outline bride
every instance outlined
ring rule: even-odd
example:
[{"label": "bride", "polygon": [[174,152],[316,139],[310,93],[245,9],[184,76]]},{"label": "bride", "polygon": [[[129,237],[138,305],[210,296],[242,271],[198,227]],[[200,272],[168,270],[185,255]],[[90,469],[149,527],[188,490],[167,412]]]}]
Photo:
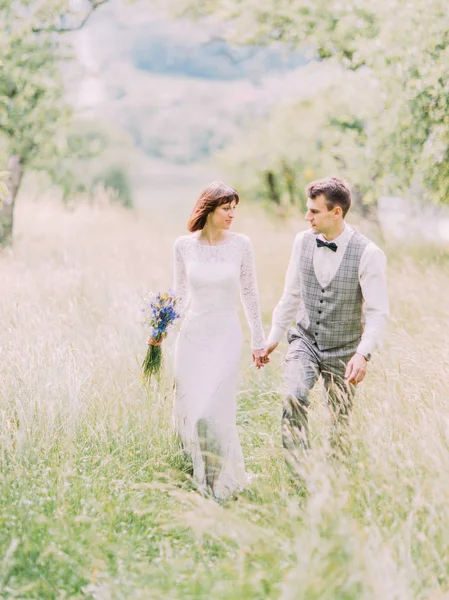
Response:
[{"label": "bride", "polygon": [[176,343],[175,356],[176,395],[175,400],[175,424],[185,449],[192,457],[195,481],[201,491],[212,493],[216,498],[224,499],[243,487],[247,482],[242,451],[236,427],[236,392],[238,371],[242,348],[242,334],[238,314],[238,302],[239,290],[251,334],[252,357],[257,366],[261,366],[259,359],[265,344],[260,312],[254,260],[251,242],[247,236],[229,231],[234,220],[239,199],[237,192],[221,182],[213,182],[201,193],[188,222],[188,230],[192,233],[177,239],[174,246],[175,262],[175,291],[178,298],[178,307],[184,318]]}]

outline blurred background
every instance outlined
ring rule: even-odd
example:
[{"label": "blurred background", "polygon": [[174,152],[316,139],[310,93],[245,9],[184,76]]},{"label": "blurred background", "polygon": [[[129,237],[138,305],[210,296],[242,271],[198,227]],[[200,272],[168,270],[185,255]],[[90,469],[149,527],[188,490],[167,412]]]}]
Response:
[{"label": "blurred background", "polygon": [[10,173],[10,194],[0,216],[5,239],[11,236],[11,219],[17,191],[59,195],[66,204],[87,195],[92,199],[103,188],[125,206],[150,207],[153,213],[184,202],[191,206],[203,184],[222,176],[238,187],[244,197],[289,213],[304,209],[304,186],[311,180],[332,172],[351,180],[358,214],[377,220],[386,235],[405,238],[408,234],[435,240],[449,240],[449,216],[442,207],[448,200],[447,22],[444,4],[436,0],[418,0],[411,5],[395,1],[395,20],[389,1],[374,8],[366,0],[345,4],[292,2],[281,8],[270,1],[262,12],[251,2],[219,2],[93,0],[3,2],[1,17],[2,27],[0,77],[0,169]]},{"label": "blurred background", "polygon": [[94,197],[100,188],[105,188],[121,203],[130,207],[150,207],[153,212],[163,213],[172,204],[193,203],[201,188],[209,181],[223,175],[224,165],[221,154],[226,149],[233,156],[232,144],[247,146],[246,128],[258,129],[278,104],[313,93],[320,80],[302,50],[289,50],[284,44],[272,47],[238,45],[226,40],[221,19],[209,18],[196,22],[151,2],[111,2],[40,3],[37,7],[13,3],[5,13],[4,25],[8,36],[1,41],[5,57],[1,69],[1,162],[18,184],[9,186],[13,196],[20,182],[20,191],[33,190],[35,194],[51,193],[69,203],[86,196]]},{"label": "blurred background", "polygon": [[[449,596],[449,245],[449,12],[443,0],[0,0],[0,598],[35,600],[187,600],[194,599],[253,600],[447,600]],[[281,295],[292,241],[304,223],[305,187],[310,180],[332,174],[349,179],[355,201],[347,220],[380,245],[387,255],[391,317],[384,347],[373,355],[365,382],[358,387],[345,456],[330,452],[328,412],[318,385],[311,396],[310,425],[312,448],[304,465],[304,486],[298,489],[284,465],[280,435],[285,339],[267,368],[257,372],[251,360],[248,328],[242,313],[244,345],[239,384],[237,423],[251,484],[244,492],[223,505],[198,495],[172,427],[173,381],[170,358],[176,331],[166,339],[164,377],[148,386],[140,378],[147,337],[140,310],[145,294],[172,286],[172,248],[175,237],[184,234],[187,217],[204,184],[220,177],[242,194],[234,229],[250,236],[254,247],[264,328],[269,331],[272,311]]]}]

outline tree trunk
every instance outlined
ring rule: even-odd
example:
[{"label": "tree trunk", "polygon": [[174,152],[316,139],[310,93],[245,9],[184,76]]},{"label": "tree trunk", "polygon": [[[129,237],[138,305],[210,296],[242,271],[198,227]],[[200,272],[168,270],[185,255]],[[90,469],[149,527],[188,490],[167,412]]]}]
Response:
[{"label": "tree trunk", "polygon": [[289,197],[290,203],[293,207],[297,202],[297,197],[296,190],[294,173],[291,167],[284,161],[283,167],[285,182],[287,189]]},{"label": "tree trunk", "polygon": [[362,217],[370,220],[374,222],[378,222],[377,213],[377,202],[369,204],[363,203],[362,198],[362,194],[358,186],[354,185],[352,189],[352,196],[353,202],[355,209]]},{"label": "tree trunk", "polygon": [[279,193],[277,189],[275,174],[271,171],[266,171],[266,179],[268,190],[269,196],[272,201],[279,205],[281,204],[281,199]]},{"label": "tree trunk", "polygon": [[7,164],[7,170],[9,174],[6,184],[8,189],[8,194],[0,210],[0,246],[6,246],[10,244],[12,240],[15,202],[22,180],[24,171],[24,167],[22,157],[14,154],[9,156]]}]

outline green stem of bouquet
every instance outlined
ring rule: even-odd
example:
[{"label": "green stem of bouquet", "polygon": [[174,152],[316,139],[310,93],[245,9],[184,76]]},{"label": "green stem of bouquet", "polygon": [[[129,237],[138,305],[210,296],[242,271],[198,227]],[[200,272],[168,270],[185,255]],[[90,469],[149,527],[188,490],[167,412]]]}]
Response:
[{"label": "green stem of bouquet", "polygon": [[162,350],[162,346],[155,346],[149,345],[146,355],[142,364],[143,374],[144,379],[149,382],[153,376],[154,377],[159,378],[162,367],[163,357]]}]

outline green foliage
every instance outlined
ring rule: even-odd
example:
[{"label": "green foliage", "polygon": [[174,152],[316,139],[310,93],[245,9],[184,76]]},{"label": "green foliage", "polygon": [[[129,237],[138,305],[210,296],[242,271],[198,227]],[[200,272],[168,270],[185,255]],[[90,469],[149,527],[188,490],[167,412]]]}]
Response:
[{"label": "green foliage", "polygon": [[0,19],[2,34],[0,41],[0,53],[2,60],[0,67],[0,131],[9,153],[20,155],[24,164],[31,165],[36,157],[49,156],[56,148],[59,152],[63,141],[61,137],[63,123],[68,116],[68,112],[62,100],[62,82],[61,71],[57,63],[58,42],[54,35],[33,33],[33,19],[20,16],[32,12],[27,2],[21,3],[4,2],[0,7]]},{"label": "green foliage", "polygon": [[309,182],[325,173],[343,173],[353,184],[355,200],[363,210],[372,203],[378,165],[373,148],[374,143],[369,126],[369,116],[376,112],[377,91],[367,79],[351,74],[341,78],[333,85],[318,91],[316,96],[277,108],[267,123],[259,125],[245,141],[244,146],[238,141],[223,154],[225,164],[235,172],[239,188],[255,198],[270,198],[267,182],[267,173],[271,173],[276,183],[283,205],[294,204],[304,208],[306,200],[304,189]]},{"label": "green foliage", "polygon": [[126,171],[125,168],[119,165],[109,165],[105,170],[96,175],[93,181],[93,186],[101,184],[105,190],[111,193],[114,200],[118,201],[122,206],[129,208],[133,207],[132,190],[132,186]]},{"label": "green foliage", "polygon": [[[399,0],[384,0],[375,3],[370,0],[355,0],[345,3],[335,0],[318,0],[312,3],[307,0],[269,0],[261,7],[257,2],[232,0],[209,0],[199,3],[188,0],[175,0],[174,5],[185,14],[197,17],[212,13],[219,17],[233,20],[232,36],[248,42],[270,43],[279,40],[289,43],[292,47],[305,46],[312,47],[316,56],[323,60],[334,60],[348,71],[362,71],[369,75],[378,88],[376,95],[378,103],[365,120],[365,130],[369,132],[367,149],[370,161],[377,164],[374,169],[376,185],[372,187],[372,194],[381,187],[384,192],[408,191],[412,187],[426,192],[437,202],[449,202],[449,80],[446,75],[449,62],[449,14],[444,0],[418,0],[412,3]],[[350,126],[342,129],[337,112],[333,119],[337,132],[353,136]],[[302,107],[298,107],[297,120],[304,118]],[[357,155],[348,154],[346,163],[357,159]],[[366,95],[362,89],[359,99],[363,102]]]},{"label": "green foliage", "polygon": [[[47,171],[58,181],[61,162],[66,159],[88,154],[90,149],[79,136],[69,133],[68,126],[70,121],[71,111],[64,97],[64,85],[61,61],[69,58],[69,46],[60,32],[83,23],[85,18],[102,2],[87,1],[87,13],[75,11],[77,4],[71,2],[72,10],[65,1],[44,0],[39,3],[22,0],[15,2],[0,0],[0,57],[0,144],[3,153],[20,156],[23,167]],[[56,162],[60,165],[58,169],[51,168]]]}]

